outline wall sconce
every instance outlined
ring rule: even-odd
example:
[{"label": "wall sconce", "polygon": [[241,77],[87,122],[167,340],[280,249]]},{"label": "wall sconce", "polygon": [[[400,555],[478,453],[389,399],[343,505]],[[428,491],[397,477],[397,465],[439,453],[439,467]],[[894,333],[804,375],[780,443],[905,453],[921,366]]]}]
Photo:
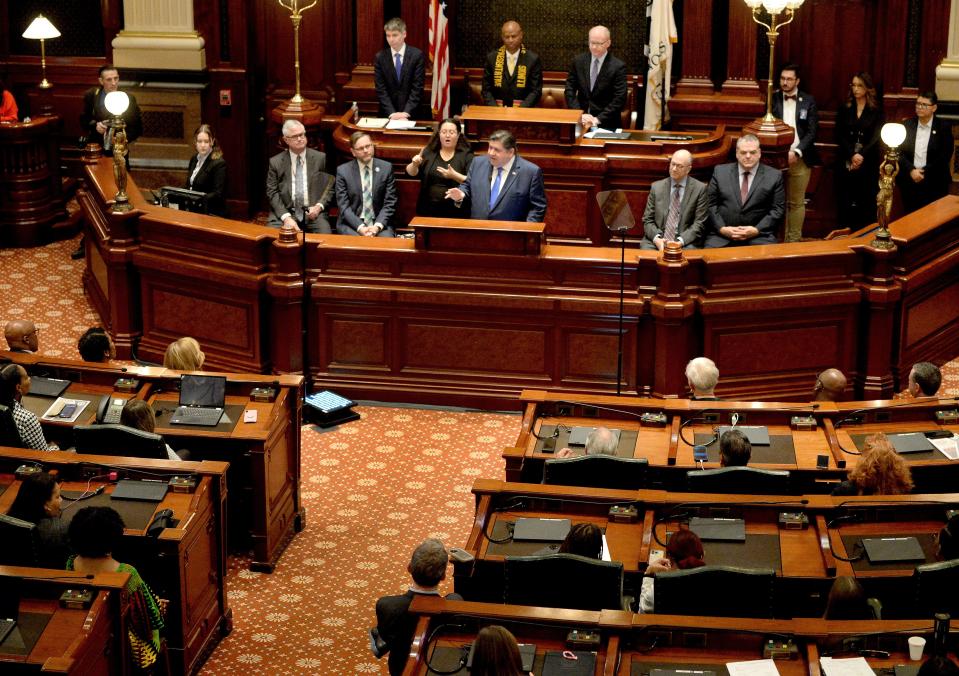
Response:
[{"label": "wall sconce", "polygon": [[114,166],[114,173],[117,189],[112,212],[117,213],[129,212],[133,208],[129,201],[125,190],[127,182],[127,169],[126,165],[127,143],[125,128],[125,123],[122,117],[129,107],[129,96],[123,91],[114,91],[106,94],[104,101],[104,106],[113,117],[111,121],[112,135],[112,147]]},{"label": "wall sconce", "polygon": [[892,241],[888,225],[893,203],[895,180],[899,170],[899,146],[904,142],[906,135],[906,127],[899,123],[886,123],[881,130],[881,138],[886,147],[885,155],[879,169],[879,192],[876,199],[877,203],[877,220],[879,227],[871,246],[878,249],[892,249],[895,245]]},{"label": "wall sconce", "polygon": [[52,23],[40,13],[31,23],[21,36],[27,39],[40,40],[41,48],[41,57],[42,79],[39,85],[40,88],[45,89],[49,88],[53,85],[46,79],[45,48],[45,40],[59,37],[61,34]]},{"label": "wall sconce", "polygon": [[[793,21],[796,10],[803,4],[804,0],[744,0],[745,4],[751,9],[754,22],[766,28],[769,45],[769,75],[767,87],[767,108],[763,121],[772,122],[776,119],[772,114],[771,110],[774,76],[774,67],[775,45],[780,29]],[[770,16],[770,24],[759,19],[761,9],[765,9]],[[783,19],[777,22],[780,13],[784,14]]]}]

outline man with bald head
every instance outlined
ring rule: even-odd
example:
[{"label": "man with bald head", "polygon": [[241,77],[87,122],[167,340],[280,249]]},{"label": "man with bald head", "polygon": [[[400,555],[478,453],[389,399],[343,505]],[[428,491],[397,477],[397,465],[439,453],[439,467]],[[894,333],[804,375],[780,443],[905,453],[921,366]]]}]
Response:
[{"label": "man with bald head", "polygon": [[485,105],[509,107],[535,107],[539,102],[542,92],[542,66],[539,56],[526,48],[523,42],[524,35],[520,23],[511,20],[504,23],[501,30],[502,45],[487,55],[482,84],[482,95]]},{"label": "man with bald head", "polygon": [[655,182],[651,186],[643,218],[645,236],[641,243],[642,249],[663,251],[666,242],[675,241],[685,248],[699,248],[702,244],[702,238],[708,214],[707,185],[689,175],[692,164],[692,155],[686,150],[676,150],[670,159],[669,177]]},{"label": "man with bald head", "polygon": [[5,337],[9,351],[23,353],[34,353],[38,351],[38,330],[32,321],[26,320],[12,320],[5,325]]},{"label": "man with bald head", "polygon": [[814,401],[841,401],[848,381],[842,372],[834,368],[830,368],[819,374],[814,389]]},{"label": "man with bald head", "polygon": [[568,74],[565,89],[567,108],[583,110],[581,121],[585,128],[599,127],[610,130],[621,128],[621,113],[627,98],[627,87],[626,66],[623,62],[610,54],[611,36],[607,27],[595,26],[589,31],[588,40],[589,51],[575,57]]}]

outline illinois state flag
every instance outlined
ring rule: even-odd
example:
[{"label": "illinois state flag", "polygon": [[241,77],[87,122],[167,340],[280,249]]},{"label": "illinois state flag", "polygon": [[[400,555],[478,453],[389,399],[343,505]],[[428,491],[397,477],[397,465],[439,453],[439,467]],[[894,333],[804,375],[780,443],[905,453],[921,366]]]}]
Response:
[{"label": "illinois state flag", "polygon": [[448,25],[446,14],[447,3],[443,0],[430,0],[429,11],[429,42],[428,49],[429,57],[432,62],[432,80],[431,105],[433,113],[438,121],[449,117],[450,98]]},{"label": "illinois state flag", "polygon": [[673,46],[677,41],[677,33],[671,0],[653,0],[648,12],[651,20],[648,48],[649,68],[646,81],[646,94],[644,124],[644,130],[660,130],[664,121],[662,112],[666,110],[665,119],[668,120],[668,112],[663,104],[668,98]]}]

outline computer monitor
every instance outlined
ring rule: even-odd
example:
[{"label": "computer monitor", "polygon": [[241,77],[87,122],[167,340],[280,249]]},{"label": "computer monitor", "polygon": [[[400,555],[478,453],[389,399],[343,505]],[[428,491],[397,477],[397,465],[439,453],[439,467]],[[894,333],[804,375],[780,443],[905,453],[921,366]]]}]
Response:
[{"label": "computer monitor", "polygon": [[207,193],[187,189],[170,186],[163,186],[159,192],[159,198],[161,206],[187,211],[198,213],[208,213]]}]

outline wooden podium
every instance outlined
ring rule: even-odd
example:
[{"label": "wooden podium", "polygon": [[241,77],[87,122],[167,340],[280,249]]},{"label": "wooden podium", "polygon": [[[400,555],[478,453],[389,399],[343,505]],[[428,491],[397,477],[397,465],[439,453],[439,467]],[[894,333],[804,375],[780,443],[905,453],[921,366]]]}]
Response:
[{"label": "wooden podium", "polygon": [[408,224],[415,232],[415,244],[417,250],[523,255],[540,256],[545,227],[545,223],[505,221],[416,217]]},{"label": "wooden podium", "polygon": [[516,139],[526,141],[572,145],[582,134],[583,130],[580,121],[582,112],[578,110],[542,108],[509,108],[473,105],[468,107],[461,116],[467,135],[476,138],[488,138],[494,131],[505,128],[511,131]]}]

